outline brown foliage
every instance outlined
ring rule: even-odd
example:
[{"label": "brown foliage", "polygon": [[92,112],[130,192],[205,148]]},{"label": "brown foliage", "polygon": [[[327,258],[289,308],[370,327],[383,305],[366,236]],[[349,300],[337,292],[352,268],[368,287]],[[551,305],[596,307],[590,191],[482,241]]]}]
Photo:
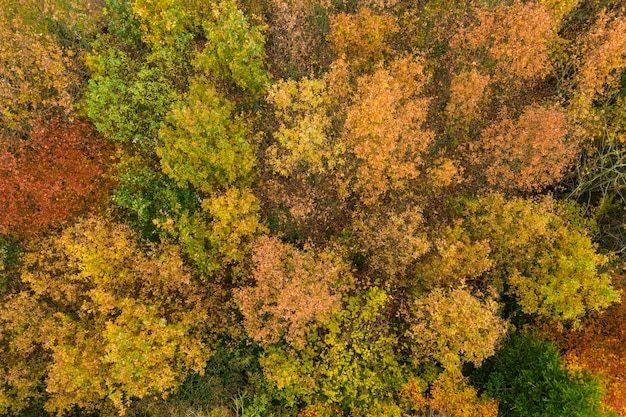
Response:
[{"label": "brown foliage", "polygon": [[[608,308],[606,312],[587,320],[582,330],[568,334],[557,334],[557,340],[567,351],[565,357],[568,368],[575,371],[584,370],[590,371],[604,383],[606,388],[606,395],[602,403],[611,408],[621,416],[626,416],[626,303],[622,301]],[[626,287],[626,278],[622,272],[614,275],[615,286],[623,291]],[[544,329],[548,335],[554,337],[550,329]]]},{"label": "brown foliage", "polygon": [[484,176],[489,187],[502,190],[538,191],[562,179],[566,169],[572,162],[578,148],[567,140],[568,124],[563,110],[557,106],[546,108],[533,105],[526,108],[516,121],[505,115],[502,120],[493,124],[483,131],[479,140],[469,145],[471,162],[478,167],[480,174]]},{"label": "brown foliage", "polygon": [[419,177],[425,161],[425,154],[434,140],[434,134],[423,127],[427,114],[429,100],[419,95],[428,78],[421,62],[411,59],[400,59],[393,62],[389,69],[380,68],[370,76],[361,77],[358,81],[358,88],[353,104],[348,108],[346,122],[344,139],[346,146],[356,157],[356,181],[355,188],[360,192],[364,201],[374,203],[381,194],[392,190],[396,191],[405,190],[409,182]]},{"label": "brown foliage", "polygon": [[386,209],[375,213],[369,212],[358,213],[351,226],[351,235],[360,250],[367,254],[369,267],[380,277],[394,277],[407,271],[405,269],[427,251],[430,245],[424,232],[425,224],[421,210],[417,207],[409,207],[403,211],[397,212]]},{"label": "brown foliage", "polygon": [[589,34],[584,37],[579,48],[581,52],[576,64],[577,70],[575,77],[576,89],[574,98],[571,104],[574,113],[584,115],[589,109],[595,97],[601,95],[618,79],[620,71],[626,67],[626,17],[615,17],[602,12],[592,27]]},{"label": "brown foliage", "polygon": [[[328,47],[328,39],[338,40],[344,46],[353,47],[357,41],[363,46],[373,47],[367,54],[380,52],[379,47],[386,48],[382,43],[383,38],[395,31],[395,20],[388,13],[396,8],[399,0],[363,0],[358,2],[358,6],[362,8],[357,14],[349,15],[345,11],[355,11],[355,3],[349,0],[267,0],[268,32],[268,55],[272,62],[272,67],[284,77],[297,79],[303,76],[318,74],[327,69],[335,57],[333,49]],[[337,48],[337,53],[346,52],[344,48]],[[363,52],[350,49],[360,56]]]},{"label": "brown foliage", "polygon": [[395,18],[390,15],[383,15],[373,14],[368,8],[361,8],[357,14],[340,13],[331,17],[331,30],[330,37],[338,56],[343,56],[357,67],[370,68],[382,59],[392,51],[386,41],[389,36],[398,31]]},{"label": "brown foliage", "polygon": [[58,118],[45,122],[40,120],[36,122],[27,139],[5,138],[0,153],[0,194],[4,196],[0,204],[0,232],[6,233],[11,230],[20,233],[28,234],[65,220],[73,215],[86,209],[107,191],[103,177],[112,156],[112,149],[96,133],[94,128],[88,123],[83,121],[63,122]]},{"label": "brown foliage", "polygon": [[454,124],[459,123],[466,124],[480,117],[481,114],[480,109],[486,98],[486,90],[491,78],[489,75],[483,75],[476,68],[469,71],[465,71],[455,76],[452,80],[450,88],[450,100],[445,108],[450,122]]},{"label": "brown foliage", "polygon": [[549,59],[549,52],[551,44],[555,38],[555,22],[545,6],[534,2],[523,2],[518,0],[509,5],[501,4],[492,9],[486,8],[481,8],[476,11],[476,19],[481,23],[461,31],[453,39],[451,44],[454,49],[461,48],[467,48],[474,51],[486,51],[486,60],[494,62],[493,76],[496,81],[508,83],[505,87],[517,86],[525,81],[539,78],[547,74],[550,70]]},{"label": "brown foliage", "polygon": [[327,21],[328,10],[324,0],[269,0],[268,54],[275,68],[287,76],[299,76],[312,74],[329,64],[332,59],[331,51],[325,43],[328,32]]},{"label": "brown foliage", "polygon": [[459,226],[463,223],[458,221],[455,227],[442,228],[436,235],[431,237],[431,250],[415,270],[427,287],[432,288],[439,286],[453,288],[458,286],[482,281],[481,277],[493,267],[494,262],[489,257],[491,250],[488,239],[474,240]]},{"label": "brown foliage", "polygon": [[268,94],[268,100],[274,107],[280,127],[274,133],[276,142],[266,150],[268,166],[275,175],[264,188],[267,200],[277,208],[274,212],[281,222],[298,227],[307,238],[314,239],[316,235],[327,236],[328,229],[338,230],[342,227],[340,219],[347,217],[343,210],[351,189],[349,184],[352,180],[346,167],[347,160],[346,145],[340,138],[340,129],[345,112],[342,108],[351,98],[353,87],[349,81],[347,64],[342,59],[333,64],[330,72],[320,79],[303,78],[298,82],[291,80],[277,82]]},{"label": "brown foliage", "polygon": [[316,325],[326,323],[330,318],[331,314],[341,306],[340,297],[342,289],[351,279],[349,268],[334,250],[317,251],[312,247],[299,250],[272,237],[261,237],[256,247],[252,258],[254,265],[252,274],[257,286],[240,289],[234,293],[244,317],[244,324],[249,335],[257,341],[269,345],[277,342],[283,338],[296,348],[304,347],[306,334]]}]

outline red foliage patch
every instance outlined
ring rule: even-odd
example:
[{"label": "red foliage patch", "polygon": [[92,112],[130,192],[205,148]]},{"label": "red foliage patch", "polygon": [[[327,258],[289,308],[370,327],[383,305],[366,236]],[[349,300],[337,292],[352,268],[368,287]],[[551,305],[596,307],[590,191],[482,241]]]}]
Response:
[{"label": "red foliage patch", "polygon": [[64,122],[57,119],[44,122],[40,120],[36,122],[28,138],[22,139],[8,138],[0,141],[0,233],[14,232],[24,235],[32,233],[65,220],[85,210],[96,202],[104,195],[107,188],[103,177],[112,154],[112,147],[97,135],[92,125],[83,121]]}]

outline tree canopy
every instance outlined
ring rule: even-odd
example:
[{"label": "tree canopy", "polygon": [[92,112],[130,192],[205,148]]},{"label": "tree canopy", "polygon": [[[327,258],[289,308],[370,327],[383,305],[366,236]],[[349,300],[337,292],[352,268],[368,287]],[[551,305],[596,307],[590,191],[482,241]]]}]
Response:
[{"label": "tree canopy", "polygon": [[141,417],[187,416],[369,417],[626,416],[626,351],[620,343],[626,318],[622,302],[626,256],[626,11],[622,0],[39,0],[0,0],[0,416]]}]

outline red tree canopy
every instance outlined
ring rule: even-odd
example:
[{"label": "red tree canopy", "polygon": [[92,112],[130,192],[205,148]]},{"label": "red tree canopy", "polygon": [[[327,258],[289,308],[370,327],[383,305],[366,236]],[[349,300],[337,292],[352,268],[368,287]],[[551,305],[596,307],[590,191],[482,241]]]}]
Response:
[{"label": "red tree canopy", "polygon": [[95,130],[89,123],[82,121],[65,122],[56,119],[48,121],[37,121],[27,138],[13,138],[3,139],[0,148],[0,229],[0,233],[15,232],[22,234],[28,234],[62,221],[84,210],[100,198],[106,190],[102,183],[107,164],[112,153],[109,145],[96,134]]}]

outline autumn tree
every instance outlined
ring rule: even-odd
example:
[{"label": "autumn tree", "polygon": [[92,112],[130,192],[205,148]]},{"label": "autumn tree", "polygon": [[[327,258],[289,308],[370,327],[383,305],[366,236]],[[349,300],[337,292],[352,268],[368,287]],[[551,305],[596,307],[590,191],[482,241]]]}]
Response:
[{"label": "autumn tree", "polygon": [[[354,79],[348,74],[352,67],[344,60],[336,61],[329,72],[321,79],[304,79],[279,83],[270,91],[269,100],[275,107],[279,125],[274,134],[275,141],[267,150],[268,163],[276,179],[272,184],[273,192],[267,198],[286,212],[284,221],[302,227],[310,234],[321,225],[329,233],[337,233],[352,217],[347,208],[351,203],[373,208],[382,200],[407,196],[398,206],[416,205],[417,190],[441,189],[457,182],[460,167],[451,160],[434,152],[434,134],[424,127],[428,111],[429,99],[423,96],[423,88],[428,79],[420,59],[399,58],[386,65],[379,65],[374,72]],[[314,224],[306,225],[315,219]]]},{"label": "autumn tree", "polygon": [[99,14],[97,2],[79,2],[68,0],[55,0],[35,1],[29,0],[9,1],[5,0],[0,3],[0,77],[3,81],[0,85],[0,120],[5,129],[27,130],[32,120],[54,112],[62,112],[70,116],[75,115],[75,106],[81,96],[85,75],[82,59],[85,52],[85,40],[96,28],[95,19]]},{"label": "autumn tree", "polygon": [[344,139],[346,146],[354,155],[356,168],[354,190],[361,193],[365,202],[375,202],[385,191],[402,191],[420,176],[425,161],[425,157],[433,141],[433,133],[423,128],[429,100],[419,95],[427,78],[424,72],[423,64],[418,61],[409,59],[400,59],[393,62],[389,69],[380,68],[370,76],[363,76],[358,81],[358,86],[353,103],[347,110]]},{"label": "autumn tree", "polygon": [[347,99],[351,95],[352,87],[345,62],[339,60],[327,75],[321,79],[281,80],[271,88],[267,98],[277,120],[277,127],[273,133],[274,141],[265,150],[266,159],[265,168],[272,177],[272,181],[266,181],[265,199],[282,230],[295,229],[291,234],[303,233],[313,239],[320,234],[326,235],[330,230],[337,230],[345,220],[345,202],[349,188],[347,185],[351,179],[335,174],[345,170],[346,156],[346,145],[339,139],[342,116],[339,97]]},{"label": "autumn tree", "polygon": [[20,234],[30,234],[68,219],[73,215],[87,210],[103,196],[107,189],[107,182],[104,176],[113,160],[111,149],[88,122],[78,120],[71,122],[65,121],[60,117],[45,122],[39,119],[26,138],[13,137],[3,139],[0,151],[0,191],[4,197],[0,206],[0,232],[7,233],[13,231]]},{"label": "autumn tree", "polygon": [[[24,383],[17,377],[26,373],[24,358],[34,354],[46,357],[45,380],[47,395],[46,409],[53,412],[64,412],[76,406],[94,409],[105,399],[122,411],[131,399],[154,395],[164,395],[177,388],[190,368],[201,373],[211,353],[210,333],[212,324],[221,321],[220,292],[197,283],[183,264],[176,248],[166,243],[145,248],[140,247],[127,227],[99,218],[86,218],[61,234],[42,241],[26,255],[22,279],[28,290],[16,296],[6,304],[20,307],[23,313],[3,317],[3,332],[13,335],[13,343],[23,340],[23,348],[3,357],[3,367],[18,379],[9,379],[3,394],[11,398],[11,392]],[[39,315],[29,326],[17,328],[20,317],[29,317]],[[17,402],[9,405],[20,408]]]},{"label": "autumn tree", "polygon": [[49,356],[41,353],[45,338],[41,331],[40,325],[47,315],[53,313],[44,306],[38,306],[36,300],[28,293],[8,295],[4,294],[1,300],[0,311],[2,315],[0,321],[0,377],[4,383],[0,395],[0,413],[17,413],[30,407],[35,404],[40,404],[45,401],[46,397],[43,381],[49,361]]},{"label": "autumn tree", "polygon": [[[332,140],[338,135],[335,119],[339,114],[333,114],[335,101],[336,88],[350,91],[350,85],[345,81],[346,69],[344,63],[338,63],[334,70],[321,79],[304,78],[299,81],[287,80],[280,81],[273,86],[268,95],[268,101],[273,107],[279,123],[278,128],[274,133],[276,141],[267,149],[268,163],[274,172],[286,177],[308,170],[313,174],[323,174],[335,170],[343,161],[342,153],[346,151],[344,144],[337,140]],[[338,86],[334,85],[334,81],[344,82]]]},{"label": "autumn tree", "polygon": [[143,41],[149,45],[163,45],[172,46],[178,44],[184,44],[200,33],[202,21],[209,17],[211,8],[207,8],[205,2],[193,0],[183,2],[179,1],[135,0],[130,2],[126,13],[132,14],[133,18],[138,24]]},{"label": "autumn tree", "polygon": [[401,410],[395,395],[406,381],[404,367],[395,351],[398,341],[385,317],[385,308],[389,301],[389,295],[379,288],[372,288],[361,295],[348,298],[344,307],[336,311],[324,326],[321,335],[310,334],[304,349],[296,349],[279,345],[268,348],[261,362],[266,378],[278,388],[278,398],[290,405],[301,401],[312,406],[306,409],[311,413],[315,410],[322,415],[347,415],[364,416],[373,413],[386,416],[398,415]]},{"label": "autumn tree", "polygon": [[491,76],[483,74],[475,68],[469,71],[463,71],[453,77],[451,81],[450,90],[450,99],[445,109],[448,117],[448,122],[452,128],[456,125],[468,126],[474,121],[478,119],[485,113],[485,103],[488,99],[489,87]]},{"label": "autumn tree", "polygon": [[577,323],[589,311],[601,311],[619,299],[619,292],[612,288],[610,278],[604,269],[608,260],[606,256],[599,253],[583,227],[570,223],[550,198],[534,201],[519,199],[504,200],[502,195],[492,194],[481,198],[461,200],[457,213],[464,219],[461,224],[473,240],[487,240],[490,249],[489,256],[493,264],[484,275],[485,284],[496,287],[501,293],[505,288],[514,297],[524,313],[547,319],[556,323]]},{"label": "autumn tree", "polygon": [[338,253],[330,248],[323,251],[318,251],[311,247],[301,251],[272,237],[261,237],[255,247],[252,259],[253,264],[252,277],[256,284],[252,287],[245,287],[236,291],[235,298],[244,317],[244,324],[250,337],[264,345],[272,345],[283,339],[288,343],[300,349],[304,348],[308,334],[321,324],[326,324],[332,315],[341,305],[341,295],[351,283],[352,279],[349,267]]},{"label": "autumn tree", "polygon": [[128,222],[135,227],[149,240],[172,239],[176,240],[188,258],[207,278],[223,271],[229,264],[243,260],[247,252],[249,237],[261,230],[258,201],[249,189],[230,188],[205,198],[198,195],[195,190],[184,186],[178,186],[174,180],[147,164],[142,158],[125,156],[117,167],[118,185],[113,192],[113,198],[118,208],[122,210]]},{"label": "autumn tree", "polygon": [[576,8],[580,6],[581,0],[538,0],[538,2],[546,7],[555,20],[562,23],[562,19]]},{"label": "autumn tree", "polygon": [[485,394],[479,395],[477,391],[459,371],[443,371],[431,385],[429,394],[425,396],[423,392],[424,382],[417,379],[410,380],[403,388],[403,394],[408,408],[415,410],[419,416],[435,415],[445,417],[496,417],[498,413],[498,402]]},{"label": "autumn tree", "polygon": [[113,174],[117,180],[116,186],[112,191],[112,200],[121,213],[125,214],[126,222],[141,232],[142,236],[152,241],[157,241],[163,231],[158,225],[165,224],[168,218],[172,218],[184,208],[188,210],[197,211],[200,206],[195,193],[192,189],[177,186],[175,181],[153,166],[141,156],[135,155],[122,154],[114,170]]},{"label": "autumn tree", "polygon": [[573,62],[576,67],[576,72],[574,77],[575,87],[573,100],[570,105],[571,111],[580,116],[584,117],[586,113],[590,111],[594,98],[600,96],[617,81],[620,73],[626,66],[626,41],[622,35],[626,27],[626,18],[622,16],[615,16],[602,11],[586,36],[579,40],[580,50],[579,54]]},{"label": "autumn tree", "polygon": [[[610,327],[602,322],[590,324],[585,333],[575,333],[568,338],[569,350],[565,353],[566,368],[572,372],[590,372],[605,386],[605,395],[601,402],[604,406],[613,410],[619,415],[623,415],[626,410],[626,404],[623,394],[626,387],[626,376],[623,371],[626,360],[626,353],[623,348],[622,338],[618,329],[617,334],[613,334],[608,331]],[[612,320],[621,328],[623,317],[616,318],[612,317],[613,311],[609,310],[607,319]],[[597,330],[592,327],[597,326]]]},{"label": "autumn tree", "polygon": [[463,288],[457,288],[445,292],[440,289],[436,289],[423,297],[416,299],[409,312],[411,325],[409,333],[416,346],[416,353],[434,359],[446,369],[452,372],[461,370],[461,366],[465,363],[470,362],[478,366],[487,358],[494,354],[507,329],[506,322],[498,316],[498,303],[494,300],[489,298],[482,300]]},{"label": "autumn tree", "polygon": [[457,16],[459,28],[446,44],[445,59],[436,61],[442,70],[437,82],[450,87],[443,119],[437,119],[436,127],[442,132],[452,155],[467,146],[470,154],[456,157],[472,164],[464,164],[469,179],[477,180],[478,184],[468,184],[470,188],[485,187],[511,193],[539,191],[562,180],[573,163],[579,149],[580,137],[576,132],[566,107],[545,100],[550,91],[554,91],[553,63],[566,53],[562,52],[564,41],[556,32],[565,10],[570,10],[574,5],[557,2],[516,2],[491,5],[475,3],[467,6],[467,17]]},{"label": "autumn tree", "polygon": [[540,190],[562,179],[577,152],[577,144],[568,137],[569,126],[564,111],[557,106],[545,108],[534,105],[526,108],[516,121],[504,114],[502,119],[483,130],[479,139],[468,144],[471,161],[475,164],[474,169],[479,171],[478,176],[486,182],[488,187],[506,191],[514,190],[525,191]]},{"label": "autumn tree", "polygon": [[[173,9],[165,11],[162,2],[144,1],[130,2],[115,0],[107,0],[107,27],[91,44],[91,50],[86,60],[91,75],[86,93],[86,112],[100,132],[109,140],[129,146],[133,145],[151,155],[157,142],[158,131],[171,106],[188,88],[188,79],[194,72],[192,62],[198,51],[194,44],[197,32],[188,32],[184,21],[176,21],[177,14],[183,6],[181,2],[169,2]],[[154,27],[169,27],[173,33],[168,39]]]},{"label": "autumn tree", "polygon": [[[212,5],[210,14],[197,2],[175,2],[168,8],[164,3],[146,0],[127,4],[110,1],[112,9],[109,32],[100,36],[89,59],[93,75],[87,97],[88,114],[108,139],[123,144],[127,150],[118,169],[119,179],[114,201],[124,210],[138,217],[138,224],[154,241],[160,236],[176,239],[189,259],[207,276],[242,258],[247,237],[259,231],[258,203],[251,189],[256,163],[255,148],[258,136],[252,132],[247,114],[240,114],[241,109],[225,96],[234,93],[231,87],[235,85],[254,94],[261,94],[269,80],[264,68],[263,35],[231,1]],[[139,184],[139,177],[151,180],[151,185]],[[151,189],[158,184],[165,186],[159,191]],[[128,68],[133,68],[132,76],[127,77]]]},{"label": "autumn tree", "polygon": [[[573,57],[569,68],[573,70],[573,74],[563,82],[564,89],[571,97],[568,108],[576,129],[575,133],[582,138],[583,152],[574,171],[567,180],[569,198],[584,199],[598,205],[600,214],[609,206],[623,205],[622,189],[623,177],[621,168],[618,162],[623,152],[624,130],[622,113],[624,100],[624,70],[626,66],[626,48],[621,34],[624,30],[625,20],[624,16],[604,9],[592,10],[590,20],[584,27],[583,34],[572,40]],[[621,233],[615,233],[611,219],[618,217],[608,209],[607,214],[599,216],[602,236],[616,236],[609,248],[618,250],[621,245]],[[616,212],[620,212],[621,206]]]},{"label": "autumn tree", "polygon": [[391,15],[375,14],[368,8],[362,8],[355,14],[339,13],[331,17],[331,32],[329,36],[333,43],[337,55],[350,61],[355,68],[364,70],[371,69],[378,63],[384,60],[385,56],[392,52],[387,39],[398,30],[395,18]]},{"label": "autumn tree", "polygon": [[490,239],[472,237],[468,231],[462,227],[463,221],[458,221],[452,226],[437,227],[429,233],[428,241],[431,242],[429,249],[415,266],[415,274],[422,284],[414,286],[416,291],[430,291],[439,287],[444,288],[458,288],[469,284],[476,287],[480,291],[488,290],[487,286],[481,285],[483,276],[491,270],[494,265],[494,261],[490,256],[491,252]]},{"label": "autumn tree", "polygon": [[[552,341],[560,348],[565,351],[564,356],[565,365],[570,372],[589,372],[603,384],[606,393],[602,401],[604,406],[613,410],[619,415],[623,415],[626,410],[626,400],[623,394],[626,387],[626,375],[623,370],[626,362],[626,355],[622,341],[624,337],[624,323],[626,319],[626,311],[624,302],[612,305],[602,314],[592,315],[584,320],[580,329],[570,334],[566,333],[554,333],[547,327],[540,328],[541,335]],[[614,284],[620,291],[624,289],[624,279],[622,270],[614,271]]]},{"label": "autumn tree", "polygon": [[272,71],[277,72],[285,78],[299,78],[323,72],[333,59],[332,50],[326,46],[326,38],[329,33],[329,17],[331,13],[327,0],[271,0],[266,3],[266,13],[268,22],[267,37],[268,42],[267,49]]},{"label": "autumn tree", "polygon": [[468,50],[462,60],[470,61],[478,58],[491,70],[489,74],[506,89],[539,79],[547,74],[550,70],[549,52],[556,35],[555,22],[547,7],[538,2],[529,2],[515,1],[511,4],[502,3],[492,7],[476,7],[472,10],[475,14],[476,24],[472,24],[458,32],[451,41],[452,49],[460,48]]},{"label": "autumn tree", "polygon": [[243,244],[261,228],[258,215],[258,201],[251,189],[256,162],[254,136],[242,115],[234,114],[234,105],[220,95],[203,77],[194,81],[185,100],[174,106],[160,132],[162,143],[157,149],[163,172],[183,188],[190,187],[197,191],[201,203],[199,211],[181,206],[176,214],[159,225],[163,230],[174,234],[191,257],[197,259],[197,263],[204,272],[212,272],[220,269],[230,262],[241,260],[243,256]]},{"label": "autumn tree", "polygon": [[385,210],[360,211],[354,214],[350,226],[345,230],[349,235],[350,242],[348,249],[363,257],[365,265],[373,276],[390,281],[404,276],[431,247],[431,243],[425,231],[426,221],[420,208],[414,205],[398,210],[393,209]]}]

